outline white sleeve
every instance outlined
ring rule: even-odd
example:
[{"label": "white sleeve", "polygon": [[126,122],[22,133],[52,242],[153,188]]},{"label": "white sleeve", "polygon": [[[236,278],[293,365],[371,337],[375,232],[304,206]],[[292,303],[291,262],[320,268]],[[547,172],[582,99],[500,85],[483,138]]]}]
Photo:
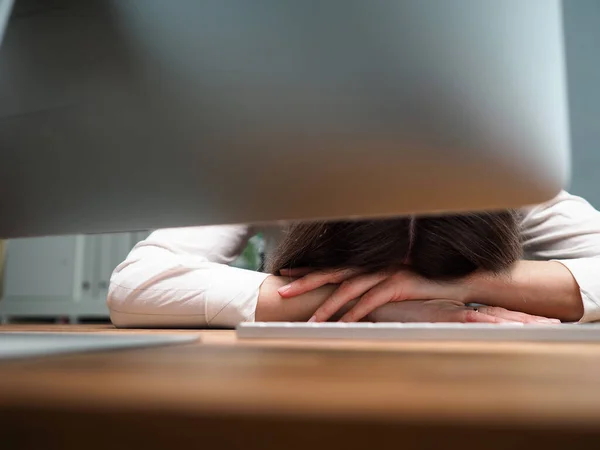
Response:
[{"label": "white sleeve", "polygon": [[588,322],[600,320],[600,213],[584,199],[567,193],[563,191],[553,200],[526,210],[522,223],[522,232],[524,251],[530,258],[538,260],[551,260],[558,261],[569,269],[579,285],[584,308],[584,314],[580,322]]},{"label": "white sleeve", "polygon": [[111,278],[107,301],[113,324],[120,327],[233,327],[243,321],[253,321],[260,286],[268,274],[230,267],[225,264],[233,261],[243,250],[252,234],[251,227],[244,225],[167,229],[155,231],[145,240],[137,244],[125,260],[114,271]]}]

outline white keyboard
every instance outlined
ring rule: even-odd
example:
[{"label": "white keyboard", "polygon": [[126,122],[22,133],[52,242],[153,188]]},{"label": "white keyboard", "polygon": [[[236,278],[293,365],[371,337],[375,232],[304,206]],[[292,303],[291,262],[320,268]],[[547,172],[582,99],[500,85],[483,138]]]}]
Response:
[{"label": "white keyboard", "polygon": [[546,325],[496,324],[429,323],[339,323],[273,322],[258,322],[254,323],[242,323],[237,328],[237,337],[241,339],[356,339],[379,340],[436,341],[519,341],[542,342],[600,342],[600,324],[568,324]]}]

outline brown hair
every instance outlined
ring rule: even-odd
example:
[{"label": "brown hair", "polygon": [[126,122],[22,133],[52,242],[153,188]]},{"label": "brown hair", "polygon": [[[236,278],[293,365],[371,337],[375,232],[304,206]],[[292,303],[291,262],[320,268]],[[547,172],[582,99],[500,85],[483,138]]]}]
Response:
[{"label": "brown hair", "polygon": [[419,274],[428,278],[456,278],[465,276],[479,269],[494,272],[503,271],[520,258],[522,252],[518,224],[518,215],[513,211],[477,213],[431,217],[371,220],[295,223],[288,226],[285,236],[274,254],[267,263],[268,271],[275,274],[284,268],[309,267],[317,269],[334,268],[354,268],[367,272],[408,267]]}]

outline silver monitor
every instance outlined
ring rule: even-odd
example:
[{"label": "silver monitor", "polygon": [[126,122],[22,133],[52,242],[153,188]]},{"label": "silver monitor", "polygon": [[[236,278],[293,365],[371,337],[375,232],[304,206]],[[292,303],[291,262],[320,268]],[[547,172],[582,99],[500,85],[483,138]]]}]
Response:
[{"label": "silver monitor", "polygon": [[561,7],[560,0],[369,0],[205,0],[201,1],[127,0],[16,1],[0,49],[0,237],[113,231],[219,223],[256,222],[290,219],[374,216],[508,207],[540,202],[552,197],[567,182],[569,147]]}]

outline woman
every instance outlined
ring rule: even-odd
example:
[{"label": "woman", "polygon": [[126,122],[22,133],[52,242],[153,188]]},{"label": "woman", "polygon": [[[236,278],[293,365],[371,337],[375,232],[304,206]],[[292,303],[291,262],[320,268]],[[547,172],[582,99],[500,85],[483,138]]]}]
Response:
[{"label": "woman", "polygon": [[[243,321],[320,321],[339,318],[343,320],[452,321],[550,323],[557,320],[588,322],[600,319],[600,213],[581,198],[563,192],[545,204],[523,209],[515,214],[507,212],[476,220],[476,233],[468,235],[469,228],[460,216],[424,219],[399,219],[386,225],[396,227],[393,245],[380,242],[380,250],[390,250],[385,257],[374,251],[368,263],[352,258],[357,249],[371,249],[373,236],[368,233],[359,234],[361,229],[356,222],[343,222],[338,226],[347,226],[344,243],[333,245],[330,237],[340,233],[323,234],[322,224],[292,227],[286,234],[279,228],[263,229],[272,274],[248,271],[227,266],[243,250],[249,237],[258,230],[244,225],[158,230],[137,245],[113,273],[108,299],[113,324],[123,327],[232,327]],[[453,251],[436,254],[436,244]],[[478,308],[467,307],[471,303],[489,305]],[[348,252],[341,248],[351,241]],[[331,249],[338,251],[331,258]],[[520,259],[520,249],[526,259]]]}]

